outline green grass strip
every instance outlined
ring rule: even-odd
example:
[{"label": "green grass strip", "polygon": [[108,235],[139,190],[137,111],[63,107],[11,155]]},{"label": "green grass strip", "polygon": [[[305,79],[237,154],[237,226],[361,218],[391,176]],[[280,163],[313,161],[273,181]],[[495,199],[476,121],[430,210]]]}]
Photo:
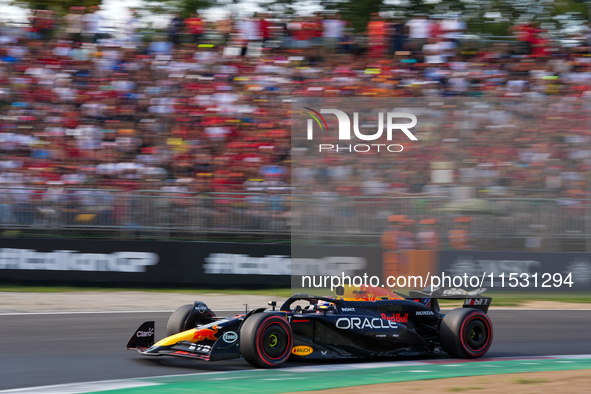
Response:
[{"label": "green grass strip", "polygon": [[273,394],[300,391],[306,391],[408,381],[460,377],[532,372],[591,369],[591,358],[575,359],[522,359],[495,361],[465,362],[446,364],[408,363],[397,366],[382,367],[364,364],[346,365],[311,365],[307,368],[288,370],[250,370],[203,374],[184,375],[139,379],[133,380],[159,384],[152,386],[105,391],[114,394],[146,394],[165,393],[170,394],[203,393]]}]

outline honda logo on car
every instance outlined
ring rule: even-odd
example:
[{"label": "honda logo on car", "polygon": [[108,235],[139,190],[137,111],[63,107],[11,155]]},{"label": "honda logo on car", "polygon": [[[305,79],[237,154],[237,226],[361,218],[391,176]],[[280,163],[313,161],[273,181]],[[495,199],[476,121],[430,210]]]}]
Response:
[{"label": "honda logo on car", "polygon": [[148,331],[137,331],[136,336],[139,337],[150,337],[154,335],[154,329],[150,327]]},{"label": "honda logo on car", "polygon": [[236,342],[238,338],[238,334],[237,333],[232,331],[227,331],[229,332],[225,332],[222,338],[224,342],[229,343],[229,344],[232,343]]},{"label": "honda logo on car", "polygon": [[345,317],[337,319],[335,326],[340,329],[350,329],[354,328],[362,330],[365,329],[396,328],[398,327],[396,321],[377,318],[360,318],[356,317],[348,318]]},{"label": "honda logo on car", "polygon": [[433,311],[416,311],[416,316],[435,315]]},{"label": "honda logo on car", "polygon": [[313,348],[308,346],[297,346],[292,349],[292,354],[299,356],[305,356],[310,354],[313,352]]}]

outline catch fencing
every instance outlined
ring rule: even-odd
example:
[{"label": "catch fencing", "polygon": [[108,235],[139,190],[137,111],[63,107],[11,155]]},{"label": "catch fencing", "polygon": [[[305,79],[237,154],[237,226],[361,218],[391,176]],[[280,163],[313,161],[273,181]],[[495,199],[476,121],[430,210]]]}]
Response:
[{"label": "catch fencing", "polygon": [[465,200],[465,204],[446,197],[412,195],[399,197],[381,196],[345,196],[328,193],[313,193],[309,195],[293,195],[276,193],[197,193],[154,190],[126,191],[107,189],[55,188],[2,188],[0,192],[0,229],[4,237],[83,238],[134,240],[226,240],[236,242],[254,242],[341,245],[378,245],[391,215],[404,215],[409,224],[408,229],[415,234],[423,230],[422,219],[434,219],[438,222],[431,227],[437,232],[440,249],[451,249],[447,234],[458,225],[455,220],[459,216],[469,216],[471,220],[468,226],[469,247],[481,250],[518,251],[591,252],[591,206],[589,200],[571,198],[481,198]]}]

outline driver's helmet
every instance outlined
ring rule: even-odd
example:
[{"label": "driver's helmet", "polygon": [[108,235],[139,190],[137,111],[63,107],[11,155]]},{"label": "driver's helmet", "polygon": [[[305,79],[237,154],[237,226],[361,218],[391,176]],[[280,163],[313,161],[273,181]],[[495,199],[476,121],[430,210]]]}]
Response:
[{"label": "driver's helmet", "polygon": [[335,306],[335,304],[331,302],[323,300],[319,300],[317,304],[316,309],[320,312],[321,312],[320,307],[325,306],[329,308],[327,309],[333,309]]}]

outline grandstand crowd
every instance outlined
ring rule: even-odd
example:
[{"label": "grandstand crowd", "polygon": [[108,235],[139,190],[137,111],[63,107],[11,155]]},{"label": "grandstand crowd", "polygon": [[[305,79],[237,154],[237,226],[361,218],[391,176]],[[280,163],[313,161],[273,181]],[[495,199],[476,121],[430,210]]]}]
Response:
[{"label": "grandstand crowd", "polygon": [[[240,19],[208,21],[197,14],[183,20],[176,14],[164,31],[143,34],[134,13],[121,34],[103,29],[104,19],[95,8],[73,7],[63,19],[48,11],[35,11],[26,29],[3,27],[0,31],[0,181],[3,202],[24,204],[29,200],[73,199],[64,189],[154,190],[203,193],[289,192],[291,179],[291,98],[296,96],[346,98],[382,97],[445,100],[516,100],[517,106],[529,105],[521,119],[510,127],[497,120],[507,115],[502,109],[495,113],[495,129],[460,127],[453,121],[429,130],[426,142],[392,159],[381,155],[382,171],[348,155],[336,155],[322,162],[304,163],[306,180],[329,189],[333,180],[346,182],[335,191],[358,196],[424,193],[437,184],[430,171],[434,162],[453,162],[453,175],[447,184],[552,191],[551,197],[586,196],[586,180],[591,162],[589,110],[591,75],[589,28],[582,29],[577,43],[567,46],[549,39],[533,22],[514,26],[515,39],[502,41],[472,39],[459,15],[440,20],[419,14],[406,21],[372,16],[365,33],[357,33],[337,14],[305,17],[286,20],[267,14]],[[10,193],[13,187],[33,187],[30,192]]]}]

